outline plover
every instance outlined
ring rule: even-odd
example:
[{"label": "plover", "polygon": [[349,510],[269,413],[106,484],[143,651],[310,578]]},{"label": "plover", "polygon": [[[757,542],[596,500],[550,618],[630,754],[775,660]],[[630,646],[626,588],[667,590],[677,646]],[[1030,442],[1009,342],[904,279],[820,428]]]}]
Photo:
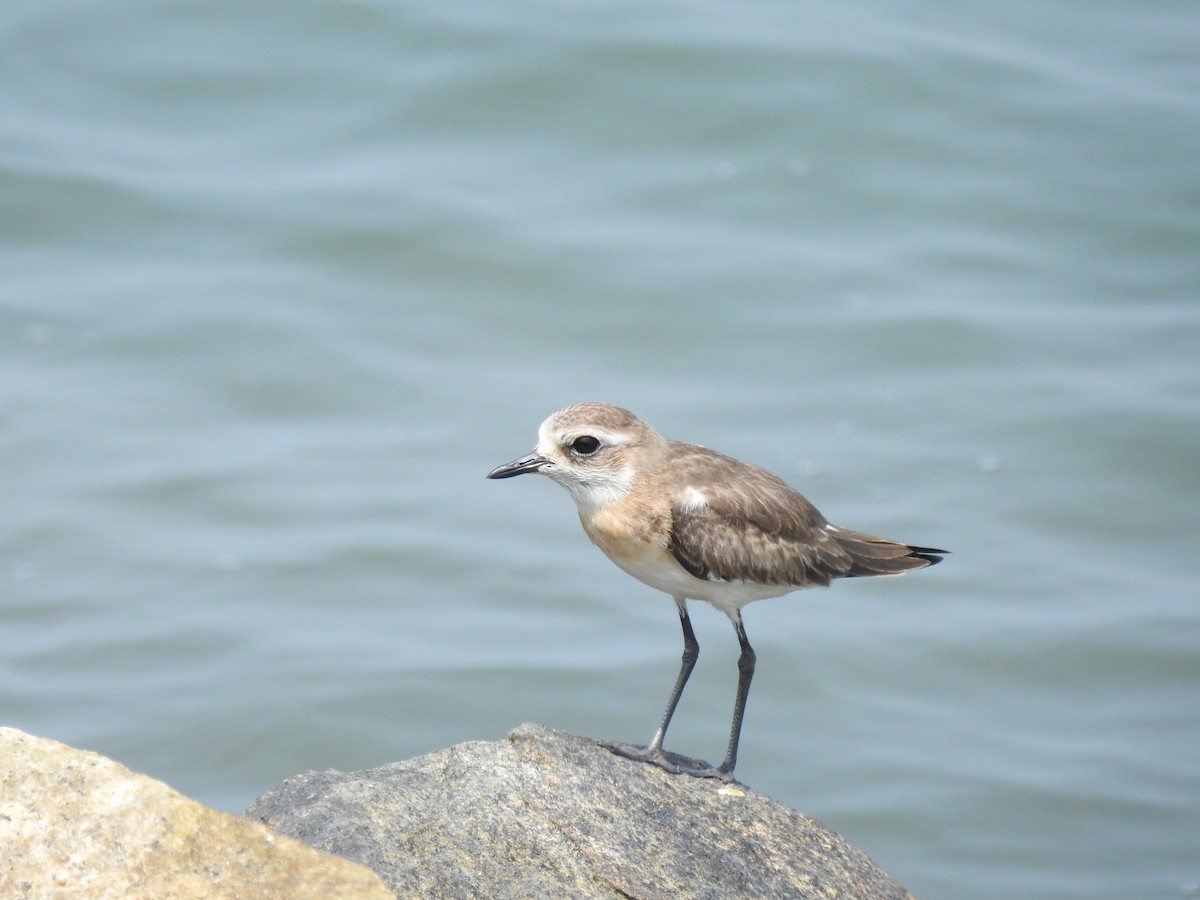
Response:
[{"label": "plover", "polygon": [[[535,451],[489,472],[491,480],[535,472],[552,478],[571,493],[586,535],[623,571],[673,597],[682,626],[684,646],[681,667],[657,731],[646,748],[613,743],[605,745],[621,756],[651,762],[671,772],[731,781],[736,763],[742,722],[756,659],[743,625],[741,608],[752,601],[780,596],[802,588],[829,585],[834,578],[898,574],[936,564],[947,551],[910,545],[830,524],[806,498],[766,470],[697,445],[667,439],[629,411],[606,403],[588,402],[561,409],[542,422]],[[700,651],[686,606],[688,599],[707,601],[730,617],[740,646],[737,689],[726,756],[719,767],[689,767],[670,760],[663,750],[663,739]]]}]

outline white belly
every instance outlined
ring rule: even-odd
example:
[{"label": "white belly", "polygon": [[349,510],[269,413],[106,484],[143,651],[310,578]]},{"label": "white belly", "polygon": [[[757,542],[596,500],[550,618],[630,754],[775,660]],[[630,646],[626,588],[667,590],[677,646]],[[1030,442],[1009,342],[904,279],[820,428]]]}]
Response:
[{"label": "white belly", "polygon": [[744,605],[754,601],[776,597],[798,589],[791,585],[764,585],[745,582],[710,581],[698,578],[687,572],[670,554],[649,554],[636,557],[609,557],[624,571],[646,584],[673,596],[706,601],[731,616]]}]

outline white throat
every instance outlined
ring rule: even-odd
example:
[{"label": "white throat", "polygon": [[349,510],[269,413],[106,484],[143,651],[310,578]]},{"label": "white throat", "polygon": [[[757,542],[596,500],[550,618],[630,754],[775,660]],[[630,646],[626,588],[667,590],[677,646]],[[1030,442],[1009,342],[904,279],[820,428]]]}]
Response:
[{"label": "white throat", "polygon": [[545,473],[565,488],[572,497],[581,513],[591,513],[622,500],[630,491],[634,476],[632,470],[624,469],[612,472],[582,474],[562,466],[557,466]]}]

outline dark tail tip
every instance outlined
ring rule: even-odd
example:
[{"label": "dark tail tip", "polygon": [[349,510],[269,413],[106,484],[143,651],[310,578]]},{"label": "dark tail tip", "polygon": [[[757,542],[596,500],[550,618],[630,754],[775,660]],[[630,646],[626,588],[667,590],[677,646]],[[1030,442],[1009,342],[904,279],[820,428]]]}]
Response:
[{"label": "dark tail tip", "polygon": [[942,562],[944,557],[949,554],[949,551],[933,548],[909,546],[909,557],[925,561],[926,566],[931,566]]}]

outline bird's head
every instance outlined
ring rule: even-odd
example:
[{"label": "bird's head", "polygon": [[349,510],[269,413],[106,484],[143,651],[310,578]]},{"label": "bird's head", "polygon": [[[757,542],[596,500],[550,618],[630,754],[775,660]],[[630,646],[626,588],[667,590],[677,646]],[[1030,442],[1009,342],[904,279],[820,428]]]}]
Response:
[{"label": "bird's head", "polygon": [[638,474],[656,466],[666,452],[667,443],[654,429],[625,409],[604,403],[590,402],[567,407],[551,415],[540,426],[537,446],[532,453],[494,469],[487,477],[496,479],[534,472],[550,477],[569,492],[581,510],[599,508],[619,500],[627,494]]}]

